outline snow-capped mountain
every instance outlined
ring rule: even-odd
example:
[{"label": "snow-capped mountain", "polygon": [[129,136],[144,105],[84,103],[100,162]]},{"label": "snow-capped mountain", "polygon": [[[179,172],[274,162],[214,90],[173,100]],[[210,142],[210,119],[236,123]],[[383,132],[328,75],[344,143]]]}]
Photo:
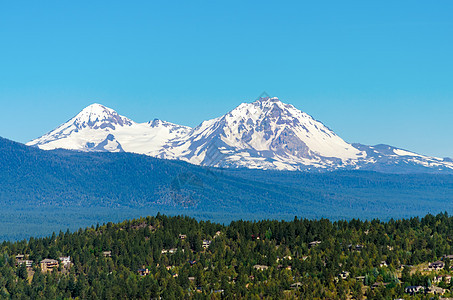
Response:
[{"label": "snow-capped mountain", "polygon": [[195,128],[187,135],[168,142],[159,154],[160,158],[182,159],[195,164],[220,167],[243,167],[269,169],[282,169],[291,170],[311,168],[335,168],[340,165],[355,165],[358,159],[366,157],[366,153],[355,148],[343,140],[328,128],[307,114],[302,112],[291,105],[282,103],[279,99],[266,97],[251,103],[244,103],[222,117],[207,121]]},{"label": "snow-capped mountain", "polygon": [[137,123],[125,117],[120,115],[114,110],[99,104],[92,104],[84,109],[76,116],[52,131],[37,139],[30,141],[27,145],[32,146],[36,146],[44,150],[48,150],[60,148],[73,150],[88,151],[130,152],[151,155],[155,155],[167,141],[188,133],[190,128],[155,119],[155,120],[145,123]]},{"label": "snow-capped mountain", "polygon": [[159,153],[157,157],[171,159],[181,159],[197,165],[220,167],[240,167],[264,169],[289,170],[312,170],[361,169],[388,172],[424,172],[453,171],[453,164],[451,160],[425,156],[401,149],[385,145],[369,146],[358,144],[349,144],[320,122],[289,104],[282,103],[278,98],[265,97],[259,99],[252,103],[243,103],[227,114],[218,118],[203,122],[184,136],[168,141]]},{"label": "snow-capped mountain", "polygon": [[453,173],[453,160],[425,156],[386,145],[368,146],[360,144],[349,144],[324,125],[307,114],[297,109],[292,105],[283,103],[277,98],[263,97],[251,103],[243,103],[223,116],[203,122],[193,129],[155,119],[146,123],[137,123],[99,104],[90,105],[72,119],[45,135],[26,144],[46,150],[60,148],[84,151],[108,151],[115,152],[122,151],[144,154],[161,158],[183,160],[197,165],[232,168],[246,168],[288,170],[317,170],[362,169],[396,173],[419,172],[444,172]]}]

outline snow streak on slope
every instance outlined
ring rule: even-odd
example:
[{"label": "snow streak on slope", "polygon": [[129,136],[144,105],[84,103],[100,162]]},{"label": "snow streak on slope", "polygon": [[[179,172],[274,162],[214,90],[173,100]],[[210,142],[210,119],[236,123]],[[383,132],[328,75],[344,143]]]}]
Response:
[{"label": "snow streak on slope", "polygon": [[379,144],[381,145],[370,146],[359,144],[352,144],[358,149],[365,151],[367,154],[367,158],[358,162],[361,170],[370,170],[382,172],[395,173],[453,173],[453,161],[448,158],[443,158],[431,157],[419,154],[387,145]]},{"label": "snow streak on slope", "polygon": [[125,117],[120,115],[115,111],[99,104],[92,104],[84,109],[76,116],[67,122],[45,135],[26,144],[46,150],[60,148],[83,151],[101,151],[120,152],[122,151],[153,155],[157,151],[170,139],[186,134],[191,128],[157,120],[151,121],[147,123],[137,123]]}]

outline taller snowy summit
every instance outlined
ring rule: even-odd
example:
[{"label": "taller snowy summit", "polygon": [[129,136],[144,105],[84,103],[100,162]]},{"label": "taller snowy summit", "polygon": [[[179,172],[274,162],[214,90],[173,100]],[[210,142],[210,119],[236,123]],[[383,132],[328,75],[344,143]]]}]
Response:
[{"label": "taller snowy summit", "polygon": [[227,135],[236,139],[241,139],[244,148],[252,148],[258,151],[273,151],[280,155],[292,156],[302,158],[312,159],[319,156],[328,157],[339,157],[343,159],[355,159],[360,152],[349,144],[345,142],[332,131],[320,122],[315,120],[309,115],[297,109],[292,105],[283,103],[276,97],[271,98],[267,97],[258,100],[252,103],[244,103],[225,116],[225,123],[230,130],[227,131]]},{"label": "taller snowy summit", "polygon": [[167,158],[179,158],[197,164],[222,167],[249,167],[271,169],[300,169],[300,166],[330,166],[339,162],[346,164],[366,154],[344,141],[324,125],[291,105],[283,103],[276,97],[263,97],[251,103],[243,103],[228,113],[221,117],[204,122],[192,130],[188,135],[169,142],[160,153],[160,157]]}]

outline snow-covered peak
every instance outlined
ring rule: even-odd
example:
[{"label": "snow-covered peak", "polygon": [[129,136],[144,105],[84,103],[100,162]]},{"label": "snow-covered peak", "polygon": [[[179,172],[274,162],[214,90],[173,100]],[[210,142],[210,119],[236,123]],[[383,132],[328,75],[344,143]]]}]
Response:
[{"label": "snow-covered peak", "polygon": [[152,120],[146,123],[151,127],[159,127],[168,125],[165,123],[170,123],[168,122],[157,119],[153,119],[155,120]]},{"label": "snow-covered peak", "polygon": [[123,126],[129,126],[133,124],[131,120],[125,117],[120,115],[114,110],[97,103],[94,103],[84,108],[81,112],[68,122],[73,124],[78,129],[86,128],[101,129],[108,127],[114,129],[114,125]]},{"label": "snow-covered peak", "polygon": [[[257,100],[251,103],[243,103],[225,115],[228,118],[246,118],[250,118],[255,121],[267,119],[278,120],[281,122],[295,119],[306,118],[312,119],[308,114],[304,113],[297,109],[292,105],[283,103],[276,97],[265,97]],[[249,124],[251,122],[248,120]]]},{"label": "snow-covered peak", "polygon": [[277,97],[265,97],[257,100],[251,103],[243,103],[222,118],[226,128],[226,137],[233,143],[232,137],[237,140],[240,140],[256,150],[269,150],[274,151],[278,148],[284,147],[286,154],[291,153],[297,156],[302,155],[300,146],[303,145],[307,146],[304,156],[310,157],[314,155],[318,155],[328,157],[340,157],[346,159],[354,159],[360,154],[358,150],[345,142],[326,126],[309,115],[297,109],[292,105],[281,102]]},{"label": "snow-covered peak", "polygon": [[89,105],[82,110],[81,113],[83,113],[87,112],[93,114],[97,114],[99,115],[106,111],[111,113],[115,111],[114,110],[103,105],[98,103],[94,103],[90,105]]},{"label": "snow-covered peak", "polygon": [[281,102],[278,97],[262,97],[258,98],[255,102],[262,103],[275,103],[280,102],[281,104]]},{"label": "snow-covered peak", "polygon": [[335,164],[340,163],[349,164],[366,154],[344,141],[328,128],[305,113],[297,109],[292,105],[283,103],[276,97],[264,97],[250,103],[243,103],[223,116],[204,122],[192,130],[189,134],[167,144],[161,152],[161,157],[183,159],[196,164],[215,166],[226,166],[280,169],[296,169],[301,165],[317,164],[318,166],[331,167]]},{"label": "snow-covered peak", "polygon": [[29,142],[27,145],[34,146],[47,150],[60,148],[84,151],[101,151],[120,152],[124,151],[151,155],[160,149],[167,141],[187,134],[191,128],[156,119],[146,123],[137,123],[125,117],[120,115],[114,110],[97,103],[95,103],[85,108],[73,118],[55,129],[39,138]]},{"label": "snow-covered peak", "polygon": [[191,128],[187,126],[179,125],[169,122],[158,119],[154,119],[154,120],[147,122],[147,125],[152,128],[162,127],[173,128],[184,128],[188,130],[192,129]]}]

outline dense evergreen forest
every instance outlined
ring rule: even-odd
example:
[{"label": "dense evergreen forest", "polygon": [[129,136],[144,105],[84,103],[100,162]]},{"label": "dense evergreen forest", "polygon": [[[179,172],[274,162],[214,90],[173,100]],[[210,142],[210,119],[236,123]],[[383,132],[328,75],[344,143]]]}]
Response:
[{"label": "dense evergreen forest", "polygon": [[88,153],[63,150],[45,151],[0,138],[0,240],[13,240],[48,235],[63,228],[73,230],[98,222],[119,221],[138,216],[154,215],[159,211],[168,215],[185,214],[200,220],[208,220],[225,224],[238,219],[254,220],[268,218],[290,220],[296,215],[301,217],[333,220],[346,219],[352,216],[363,219],[378,218],[382,220],[397,219],[453,210],[453,175],[429,174],[388,174],[363,171],[319,172],[294,172],[236,169],[205,168],[178,161],[166,160],[129,153]]},{"label": "dense evergreen forest", "polygon": [[49,237],[2,243],[0,251],[0,299],[185,299],[273,299],[277,298],[330,299],[428,299],[451,296],[451,268],[453,229],[453,217],[443,214],[384,222],[377,220],[367,221],[353,220],[332,222],[326,219],[314,220],[296,218],[292,221],[235,221],[227,226],[180,216],[172,217],[161,215],[137,219],[116,224],[109,223],[71,232],[60,232]]}]

